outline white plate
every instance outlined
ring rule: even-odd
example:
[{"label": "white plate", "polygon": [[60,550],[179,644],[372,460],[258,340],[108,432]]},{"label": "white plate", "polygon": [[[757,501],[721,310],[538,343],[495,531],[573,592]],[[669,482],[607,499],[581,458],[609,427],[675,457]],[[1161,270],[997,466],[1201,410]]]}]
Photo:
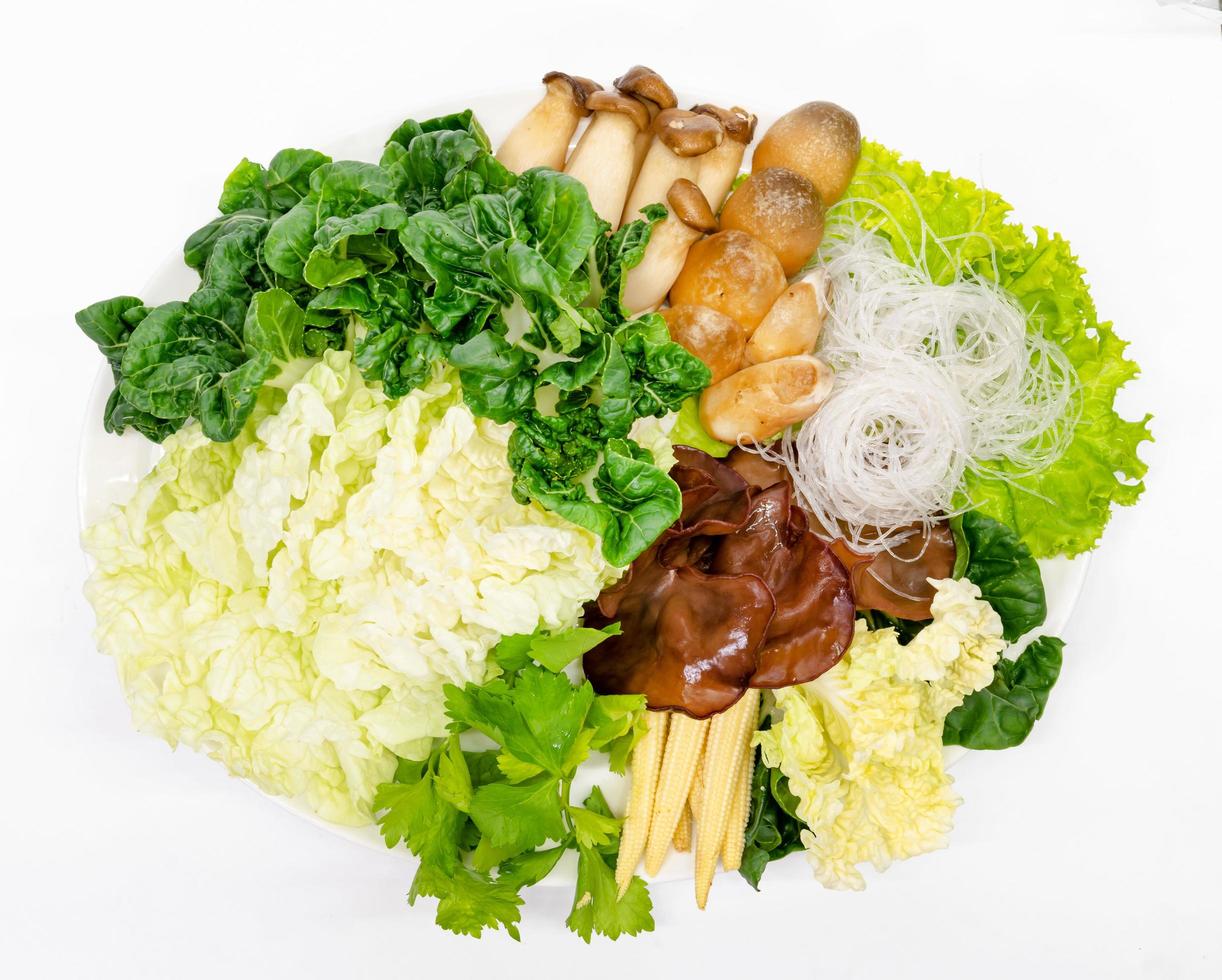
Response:
[{"label": "white plate", "polygon": [[[160,448],[131,430],[120,437],[105,432],[100,421],[113,384],[108,366],[101,366],[88,399],[82,433],[78,469],[78,504],[82,528],[102,518],[112,505],[124,503],[160,455]],[[520,90],[453,99],[414,111],[413,118],[422,119],[469,107],[473,109],[495,145],[538,96],[538,90]],[[1059,558],[1040,562],[1048,599],[1049,615],[1041,631],[1054,634],[1062,632],[1080,595],[1090,556],[1071,559]],[[296,145],[317,147],[337,159],[377,160],[386,137],[403,119],[394,118],[349,136],[319,143],[306,133]],[[187,297],[196,287],[199,278],[176,254],[168,258],[141,290],[140,297],[152,305]],[[405,854],[387,851],[375,827],[350,828],[323,821],[300,800],[268,795],[274,802],[332,833],[384,853]],[[590,786],[600,784],[613,808],[620,812],[628,796],[626,780],[609,772],[604,762],[593,762],[582,768],[575,785],[575,799],[583,799]],[[693,855],[672,853],[656,880],[691,878],[693,871]],[[571,885],[575,878],[575,863],[566,859],[544,884]],[[949,746],[944,755],[950,766],[968,751]],[[760,133],[775,119],[776,114],[760,113]],[[717,94],[705,92],[698,101],[718,101]],[[234,159],[241,156],[241,148],[235,148]],[[721,104],[731,104],[733,99],[722,99]],[[209,217],[201,213],[200,225]]]}]

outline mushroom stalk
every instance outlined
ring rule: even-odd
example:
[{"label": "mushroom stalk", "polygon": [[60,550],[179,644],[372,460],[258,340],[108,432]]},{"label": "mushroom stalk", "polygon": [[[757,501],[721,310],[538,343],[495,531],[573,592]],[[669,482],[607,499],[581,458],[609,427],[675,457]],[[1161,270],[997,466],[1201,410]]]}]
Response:
[{"label": "mushroom stalk", "polygon": [[543,79],[546,89],[545,95],[513,128],[497,150],[496,157],[509,170],[520,173],[533,167],[543,166],[558,170],[563,169],[569,145],[580,121],[589,111],[585,106],[586,97],[602,87],[591,80],[550,71]]},{"label": "mushroom stalk", "polygon": [[721,122],[727,137],[716,147],[702,157],[695,181],[715,211],[720,211],[739,172],[747,147],[754,135],[756,116],[736,106],[728,110],[709,104],[694,106],[692,111],[711,116]]},{"label": "mushroom stalk", "polygon": [[636,180],[628,196],[621,223],[633,221],[646,205],[663,202],[675,180],[684,179],[694,182],[699,172],[700,158],[723,142],[724,132],[717,119],[675,109],[661,111],[652,124],[654,137]]},{"label": "mushroom stalk", "polygon": [[704,196],[691,180],[681,178],[674,181],[666,196],[670,214],[654,228],[644,255],[640,263],[626,273],[623,297],[623,303],[631,315],[655,309],[661,304],[684,266],[689,248],[704,235],[716,229],[716,220]]},{"label": "mushroom stalk", "polygon": [[640,217],[641,210],[648,205],[665,201],[670,187],[678,180],[682,179],[694,182],[699,170],[699,162],[697,158],[679,156],[669,149],[661,139],[653,138],[628,197],[623,211],[621,223],[625,224]]},{"label": "mushroom stalk", "polygon": [[[633,97],[642,103],[648,111],[651,124],[660,111],[675,108],[677,104],[675,93],[659,74],[646,66],[635,65],[613,83],[621,94]],[[636,180],[653,140],[652,132],[647,129],[637,135],[635,142],[634,163],[631,186]]]},{"label": "mushroom stalk", "polygon": [[568,161],[565,171],[584,184],[596,212],[615,229],[619,227],[624,206],[635,170],[635,146],[638,135],[649,132],[649,115],[645,105],[627,96],[596,91],[586,99],[586,107],[595,113]]}]

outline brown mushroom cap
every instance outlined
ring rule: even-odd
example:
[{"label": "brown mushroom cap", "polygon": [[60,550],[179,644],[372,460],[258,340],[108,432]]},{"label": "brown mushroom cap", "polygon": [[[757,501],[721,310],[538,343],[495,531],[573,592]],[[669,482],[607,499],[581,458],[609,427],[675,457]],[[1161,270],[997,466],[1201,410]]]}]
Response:
[{"label": "brown mushroom cap", "polygon": [[677,218],[690,228],[701,233],[709,234],[717,231],[717,221],[710,205],[700,188],[693,182],[685,178],[679,178],[672,184],[667,193],[667,202]]},{"label": "brown mushroom cap", "polygon": [[710,370],[710,386],[726,378],[741,368],[749,331],[733,319],[708,307],[689,305],[677,305],[661,309],[657,312],[665,319],[672,339],[704,362]]},{"label": "brown mushroom cap", "polygon": [[753,138],[757,122],[757,116],[738,106],[727,109],[711,104],[700,104],[692,107],[691,112],[712,116],[720,121],[727,136],[745,145],[750,143]]},{"label": "brown mushroom cap", "polygon": [[681,157],[692,157],[701,155],[720,145],[725,136],[725,130],[720,121],[711,116],[673,108],[662,110],[653,122],[653,132],[672,152]]},{"label": "brown mushroom cap", "polygon": [[825,205],[830,206],[841,198],[852,178],[861,154],[861,136],[857,118],[840,106],[827,102],[810,102],[796,108],[778,119],[763,136],[756,148],[752,160],[752,170],[754,174],[771,167],[784,167],[802,174],[814,185]]},{"label": "brown mushroom cap", "polygon": [[635,123],[639,131],[644,131],[649,128],[651,120],[647,109],[639,100],[613,92],[595,91],[585,98],[585,108],[592,112],[614,112],[629,116]]},{"label": "brown mushroom cap", "polygon": [[577,107],[588,113],[590,111],[586,106],[586,101],[591,94],[602,90],[602,86],[591,79],[579,76],[573,76],[557,71],[552,71],[543,76],[542,82],[552,91],[556,91],[558,85],[570,95]]},{"label": "brown mushroom cap", "polygon": [[721,226],[747,233],[767,245],[778,255],[787,276],[793,276],[804,267],[820,244],[824,233],[825,207],[813,183],[803,175],[784,167],[772,167],[756,171],[734,191],[722,209]]},{"label": "brown mushroom cap", "polygon": [[672,89],[654,70],[642,65],[635,65],[622,76],[614,80],[613,84],[620,92],[649,102],[661,109],[668,109],[677,106],[677,99]]},{"label": "brown mushroom cap", "polygon": [[750,330],[757,328],[776,300],[786,290],[787,282],[781,262],[770,248],[749,235],[736,230],[723,230],[692,245],[683,268],[669,293],[671,305],[688,304],[708,306],[731,317]]}]

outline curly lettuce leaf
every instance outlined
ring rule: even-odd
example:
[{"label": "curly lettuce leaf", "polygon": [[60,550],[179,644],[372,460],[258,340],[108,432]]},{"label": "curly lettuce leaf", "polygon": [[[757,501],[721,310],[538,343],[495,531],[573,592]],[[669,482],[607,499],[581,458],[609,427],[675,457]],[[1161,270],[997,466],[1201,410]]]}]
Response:
[{"label": "curly lettuce leaf", "polygon": [[884,147],[866,140],[860,167],[845,197],[878,203],[879,209],[856,205],[856,215],[866,225],[891,240],[898,255],[911,261],[922,245],[920,215],[940,238],[957,240],[957,250],[948,254],[928,248],[924,256],[935,281],[948,281],[960,267],[999,282],[1031,313],[1032,323],[1065,349],[1081,384],[1081,415],[1066,453],[1054,464],[1036,476],[1022,476],[1003,463],[997,476],[968,476],[963,494],[983,513],[1014,528],[1037,558],[1082,553],[1095,547],[1110,516],[1112,504],[1133,505],[1145,488],[1141,480],[1148,467],[1136,454],[1140,443],[1151,438],[1149,418],[1128,422],[1113,410],[1117,390],[1138,374],[1137,364],[1123,357],[1126,343],[1116,336],[1110,323],[1099,321],[1080,266],[1064,238],[1038,227],[1033,242],[1020,225],[1009,220],[1011,206],[995,193],[944,172],[930,172]]}]

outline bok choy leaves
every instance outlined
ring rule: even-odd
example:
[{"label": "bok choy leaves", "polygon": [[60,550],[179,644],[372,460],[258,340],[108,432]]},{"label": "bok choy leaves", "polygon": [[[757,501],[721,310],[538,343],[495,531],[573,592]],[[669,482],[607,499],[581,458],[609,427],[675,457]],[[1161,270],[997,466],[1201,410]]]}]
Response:
[{"label": "bok choy leaves", "polygon": [[671,340],[660,316],[627,317],[620,302],[623,274],[640,260],[659,210],[655,207],[611,236],[578,180],[544,168],[514,175],[494,159],[482,128],[469,111],[397,127],[376,163],[334,160],[314,149],[283,149],[265,166],[243,159],[224,182],[218,216],[189,236],[183,260],[200,274],[200,286],[189,298],[150,308],[134,297],[113,297],[79,312],[77,322],[110,363],[116,384],[103,421],[109,432],[132,428],[158,442],[194,418],[213,441],[230,441],[241,431],[264,387],[288,388],[326,348],[350,349],[363,376],[395,399],[420,386],[446,360],[458,369],[465,401],[474,413],[515,427],[508,448],[519,502],[535,501],[600,535],[607,560],[626,565],[679,515],[678,488],[630,434],[638,418],[670,414],[709,382],[706,366]]}]

